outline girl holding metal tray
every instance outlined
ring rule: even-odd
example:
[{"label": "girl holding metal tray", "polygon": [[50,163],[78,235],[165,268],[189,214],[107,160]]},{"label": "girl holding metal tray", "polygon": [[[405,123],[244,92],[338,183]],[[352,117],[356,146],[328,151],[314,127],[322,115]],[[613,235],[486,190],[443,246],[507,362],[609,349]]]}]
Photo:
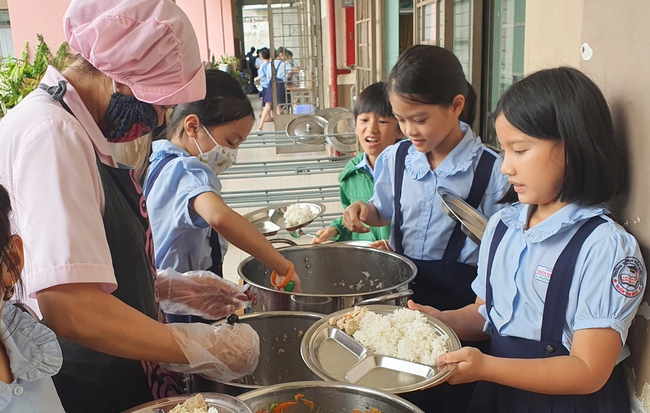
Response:
[{"label": "girl holding metal tray", "polygon": [[505,153],[502,170],[513,186],[504,201],[520,201],[497,213],[489,221],[480,247],[478,275],[472,286],[477,295],[477,301],[459,310],[441,312],[430,307],[410,305],[443,321],[453,328],[460,338],[470,339],[491,336],[488,354],[470,347],[440,356],[439,364],[456,364],[449,383],[465,383],[479,381],[468,412],[630,413],[629,398],[621,362],[631,354],[626,344],[627,334],[641,302],[646,281],[646,270],[638,242],[610,217],[604,206],[618,191],[623,183],[625,162],[620,142],[616,139],[607,102],[595,83],[577,69],[563,67],[534,73],[510,87],[503,95],[495,110],[498,139]]},{"label": "girl holding metal tray", "polygon": [[[250,102],[238,83],[227,73],[209,69],[206,73],[207,95],[203,100],[175,106],[170,115],[164,139],[153,141],[151,156],[141,169],[147,172],[143,187],[149,210],[155,249],[156,268],[163,270],[170,268],[178,272],[203,271],[196,276],[209,277],[207,270],[222,277],[222,260],[229,242],[254,256],[274,270],[277,286],[282,289],[292,285],[294,290],[299,291],[299,280],[293,269],[293,264],[282,256],[251,223],[226,205],[220,196],[221,185],[218,175],[234,164],[238,147],[246,138],[254,123],[254,113]],[[220,308],[194,308],[205,317],[212,319],[226,316],[239,301],[237,297],[241,292],[214,276],[214,288],[223,288],[226,294]],[[192,307],[197,295],[193,292],[187,296],[187,306]],[[170,314],[172,319],[183,321],[189,318],[186,314],[179,317]],[[197,300],[206,306],[205,300]]]}]

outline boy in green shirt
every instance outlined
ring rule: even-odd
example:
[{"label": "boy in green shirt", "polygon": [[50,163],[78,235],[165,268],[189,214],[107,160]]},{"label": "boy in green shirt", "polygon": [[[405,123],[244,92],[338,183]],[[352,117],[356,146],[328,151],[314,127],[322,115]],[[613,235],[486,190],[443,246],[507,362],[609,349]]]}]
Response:
[{"label": "boy in green shirt", "polygon": [[[373,173],[375,161],[384,149],[402,139],[403,135],[393,114],[386,90],[385,82],[379,82],[366,87],[359,96],[354,111],[356,119],[356,134],[363,151],[351,159],[339,175],[341,202],[345,210],[351,203],[358,201],[367,202],[372,197],[374,188],[374,180]],[[365,240],[371,242],[390,239],[390,225],[376,228],[371,226],[369,233],[353,233],[343,226],[342,217],[338,217],[328,229],[322,229],[317,232],[318,237],[312,239],[311,244],[319,244],[333,237],[336,241]]]}]

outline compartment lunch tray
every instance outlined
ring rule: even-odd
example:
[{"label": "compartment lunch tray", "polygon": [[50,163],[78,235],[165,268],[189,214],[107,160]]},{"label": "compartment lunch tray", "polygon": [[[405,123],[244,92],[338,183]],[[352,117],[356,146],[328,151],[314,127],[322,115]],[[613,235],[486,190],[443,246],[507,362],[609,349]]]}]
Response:
[{"label": "compartment lunch tray", "polygon": [[[439,384],[445,381],[454,368],[442,369],[437,366],[431,366],[387,356],[379,355],[366,348],[342,330],[328,325],[329,318],[346,314],[353,309],[346,309],[332,314],[318,321],[306,332],[301,345],[301,354],[308,367],[323,380],[346,382],[378,389],[386,392],[398,394],[418,390]],[[439,320],[425,314],[428,320],[438,334],[448,336],[447,346],[449,352],[462,348],[460,342],[453,330]],[[401,307],[389,305],[374,305],[366,307],[371,311],[380,314],[389,314]]]}]

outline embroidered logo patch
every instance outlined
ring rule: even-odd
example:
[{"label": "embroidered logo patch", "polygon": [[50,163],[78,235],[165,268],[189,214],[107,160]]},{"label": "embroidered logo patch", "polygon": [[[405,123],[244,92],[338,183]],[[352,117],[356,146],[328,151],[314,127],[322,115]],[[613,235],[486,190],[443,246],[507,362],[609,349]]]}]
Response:
[{"label": "embroidered logo patch", "polygon": [[535,280],[541,281],[545,283],[549,283],[552,273],[552,268],[544,267],[545,266],[538,265],[535,272],[534,277]]},{"label": "embroidered logo patch", "polygon": [[643,269],[641,262],[636,257],[627,257],[619,262],[614,268],[612,276],[612,283],[614,288],[621,294],[630,298],[635,297],[641,293],[643,289],[642,275]]}]

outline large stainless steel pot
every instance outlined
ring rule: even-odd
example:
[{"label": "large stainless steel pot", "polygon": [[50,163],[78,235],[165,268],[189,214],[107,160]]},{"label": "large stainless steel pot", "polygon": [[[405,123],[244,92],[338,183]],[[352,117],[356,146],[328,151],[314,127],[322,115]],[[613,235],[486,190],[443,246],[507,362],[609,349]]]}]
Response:
[{"label": "large stainless steel pot", "polygon": [[[244,315],[240,317],[239,322],[250,324],[260,337],[260,362],[254,373],[236,382],[222,382],[212,381],[197,375],[192,376],[189,385],[191,392],[210,392],[223,393],[236,396],[248,391],[272,385],[289,382],[311,380],[322,380],[308,368],[302,359],[300,351],[302,336],[312,325],[323,317],[321,314],[302,312],[269,312]],[[221,321],[213,325],[219,325],[225,321]]]},{"label": "large stainless steel pot", "polygon": [[366,412],[369,407],[385,413],[424,413],[421,409],[400,397],[365,387],[343,383],[321,382],[297,382],[277,385],[254,391],[242,395],[238,398],[248,405],[255,413],[265,408],[268,413],[271,404],[295,400],[295,395],[299,393],[304,395],[304,398],[314,403],[313,411],[306,403],[300,402],[290,408],[293,413],[313,413],[317,411],[337,413],[342,412],[351,412],[355,410]]},{"label": "large stainless steel pot", "polygon": [[413,293],[408,288],[408,283],[414,279],[417,271],[416,266],[409,260],[395,253],[369,248],[336,243],[332,244],[299,246],[277,249],[281,254],[293,263],[301,279],[302,293],[294,293],[275,290],[269,281],[272,270],[253,257],[249,257],[240,264],[238,270],[241,277],[250,284],[251,304],[246,313],[287,310],[312,312],[327,314],[356,305],[382,303],[400,305],[405,305],[405,298]]}]

